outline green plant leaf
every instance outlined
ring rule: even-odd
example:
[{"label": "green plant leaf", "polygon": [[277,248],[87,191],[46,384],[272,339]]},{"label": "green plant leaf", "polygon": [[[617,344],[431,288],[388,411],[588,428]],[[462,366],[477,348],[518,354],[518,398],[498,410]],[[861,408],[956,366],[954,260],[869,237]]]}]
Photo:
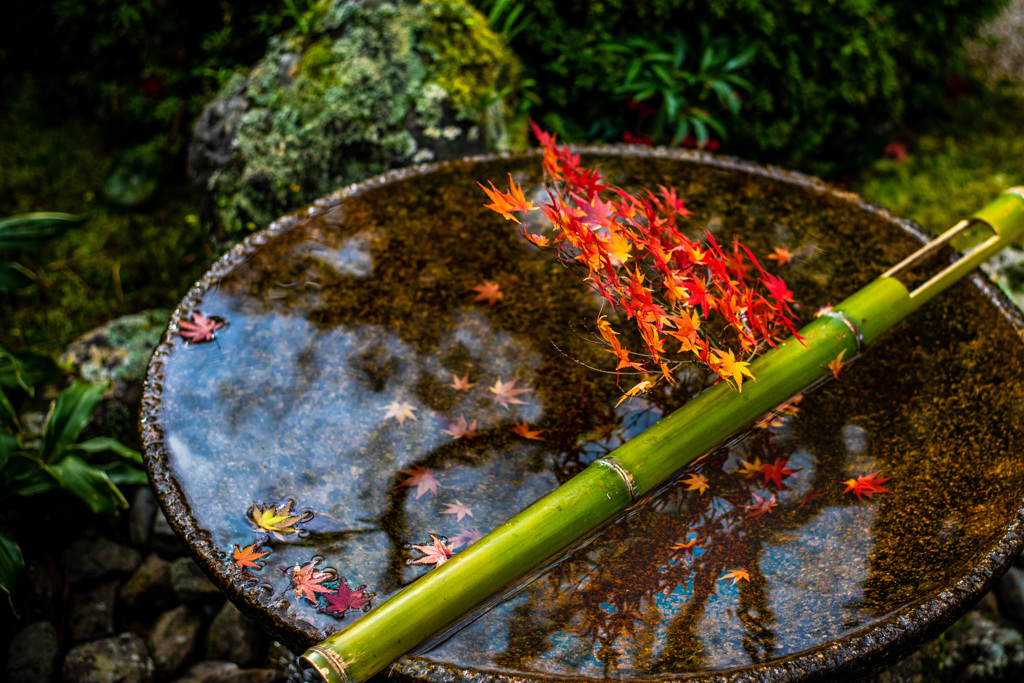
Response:
[{"label": "green plant leaf", "polygon": [[148,476],[146,472],[136,467],[123,463],[110,463],[112,464],[96,466],[97,468],[103,470],[111,481],[116,485],[145,485],[149,483]]},{"label": "green plant leaf", "polygon": [[700,64],[699,72],[706,72],[713,63],[715,55],[715,51],[713,47],[709,45],[709,46],[705,48]]},{"label": "green plant leaf", "polygon": [[0,471],[4,468],[12,454],[24,450],[21,442],[15,435],[0,432]]},{"label": "green plant leaf", "polygon": [[87,217],[83,215],[75,215],[63,213],[42,212],[19,215],[0,220],[0,249],[18,248],[35,246],[60,236],[70,228],[85,221]]},{"label": "green plant leaf", "polygon": [[7,598],[13,612],[17,616],[12,597],[16,590],[24,574],[25,563],[19,545],[4,535],[0,533],[0,589],[7,593]]},{"label": "green plant leaf", "polygon": [[756,53],[756,47],[751,47],[728,60],[725,64],[723,68],[726,71],[733,71],[747,65],[753,58]]},{"label": "green plant leaf", "polygon": [[15,262],[7,262],[5,263],[0,263],[0,291],[14,291],[23,289],[36,283],[36,279],[32,272]]},{"label": "green plant leaf", "polygon": [[96,453],[100,452],[111,451],[119,455],[124,458],[141,465],[143,462],[141,454],[134,450],[129,448],[115,439],[108,437],[96,437],[83,442],[77,443],[70,447],[72,450],[88,453]]},{"label": "green plant leaf", "polygon": [[44,463],[50,462],[63,450],[73,445],[102,397],[103,387],[75,381],[68,389],[63,391],[52,405],[44,424],[44,430],[39,456]]},{"label": "green plant leaf", "polygon": [[733,114],[738,114],[740,104],[739,100],[734,91],[729,85],[719,80],[712,80],[710,85],[717,95],[722,103],[727,105]]},{"label": "green plant leaf", "polygon": [[12,388],[19,387],[31,394],[34,386],[56,381],[62,378],[64,373],[51,356],[29,352],[8,353],[0,349],[0,386]]},{"label": "green plant leaf", "polygon": [[698,118],[694,117],[692,123],[697,143],[699,146],[703,146],[709,138],[707,127],[704,122]]},{"label": "green plant leaf", "polygon": [[690,126],[689,120],[684,118],[685,119],[680,120],[678,124],[674,135],[671,142],[672,145],[677,145],[682,141],[689,132]]},{"label": "green plant leaf", "polygon": [[64,458],[57,464],[43,464],[44,469],[64,488],[80,499],[96,514],[116,515],[120,509],[128,509],[128,503],[121,492],[104,471],[87,463],[76,456],[71,455]]},{"label": "green plant leaf", "polygon": [[651,70],[665,86],[672,88],[675,84],[674,80],[667,69],[663,66],[659,64],[651,64]]},{"label": "green plant leaf", "polygon": [[20,431],[20,427],[17,419],[17,415],[13,407],[0,387],[0,428],[12,434]]}]

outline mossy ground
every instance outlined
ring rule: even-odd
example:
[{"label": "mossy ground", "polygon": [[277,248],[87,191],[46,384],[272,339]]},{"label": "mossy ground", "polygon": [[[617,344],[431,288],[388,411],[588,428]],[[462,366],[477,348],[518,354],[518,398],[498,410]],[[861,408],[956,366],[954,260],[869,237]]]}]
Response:
[{"label": "mossy ground", "polygon": [[121,150],[108,141],[104,128],[85,117],[67,116],[54,123],[37,115],[45,103],[38,101],[28,83],[0,108],[0,217],[34,211],[57,211],[88,214],[89,220],[60,238],[38,248],[4,252],[1,259],[17,261],[35,273],[39,283],[19,292],[0,294],[0,346],[13,350],[26,348],[45,353],[59,353],[73,338],[117,316],[151,308],[173,308],[190,286],[208,268],[214,257],[203,230],[193,218],[196,211],[184,182],[184,174],[175,161],[169,159],[160,193],[148,206],[125,211],[105,202],[101,190],[106,174]]}]

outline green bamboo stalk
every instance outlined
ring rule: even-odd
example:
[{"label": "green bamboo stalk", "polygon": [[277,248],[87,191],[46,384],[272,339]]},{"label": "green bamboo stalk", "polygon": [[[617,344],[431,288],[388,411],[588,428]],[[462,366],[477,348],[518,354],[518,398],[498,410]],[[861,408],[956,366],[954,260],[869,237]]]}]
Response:
[{"label": "green bamboo stalk", "polygon": [[[1024,236],[1024,188],[1013,188],[976,213],[800,330],[801,341],[792,338],[762,356],[750,366],[757,381],[746,383],[741,393],[721,382],[609,454],[439,567],[409,585],[340,632],[306,651],[302,657],[330,683],[362,683],[398,658],[480,606],[486,600],[590,534],[700,456],[827,374],[828,363],[840,356],[850,360],[864,346],[1006,246]],[[896,276],[975,223],[987,224],[995,234],[911,292]]]}]

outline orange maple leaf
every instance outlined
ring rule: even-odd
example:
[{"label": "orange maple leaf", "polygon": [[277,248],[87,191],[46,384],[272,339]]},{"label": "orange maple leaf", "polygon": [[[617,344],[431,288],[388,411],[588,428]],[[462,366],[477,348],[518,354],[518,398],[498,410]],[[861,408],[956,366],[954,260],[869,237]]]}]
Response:
[{"label": "orange maple leaf", "polygon": [[686,490],[691,491],[695,490],[699,491],[699,495],[702,495],[704,491],[710,487],[707,479],[700,474],[690,473],[682,483],[688,485]]},{"label": "orange maple leaf", "polygon": [[753,375],[749,369],[749,363],[744,361],[737,361],[733,352],[730,348],[728,351],[712,354],[712,368],[723,380],[734,385],[737,391],[741,392],[743,377],[745,375],[753,379]]},{"label": "orange maple leaf", "polygon": [[475,420],[468,425],[464,415],[460,415],[459,420],[449,424],[449,429],[443,431],[447,434],[451,435],[454,440],[462,438],[470,439],[478,436],[476,431],[477,427],[477,421]]},{"label": "orange maple leaf", "polygon": [[450,543],[446,544],[444,540],[430,533],[432,544],[422,545],[412,545],[411,547],[425,554],[424,556],[413,561],[413,564],[433,564],[437,567],[442,565],[455,554]]},{"label": "orange maple leaf", "polygon": [[726,572],[718,581],[732,579],[735,586],[740,580],[749,581],[749,575],[747,571],[742,569],[736,569]]},{"label": "orange maple leaf", "polygon": [[644,380],[628,390],[619,400],[616,404],[617,408],[624,400],[631,401],[632,398],[636,396],[644,393],[650,389],[653,385],[651,381]]},{"label": "orange maple leaf", "polygon": [[467,391],[476,384],[468,382],[469,373],[467,373],[461,378],[453,374],[452,376],[453,382],[450,387],[458,391]]},{"label": "orange maple leaf", "polygon": [[760,460],[758,456],[753,462],[741,461],[741,466],[738,472],[749,478],[755,477],[761,474],[764,465]]},{"label": "orange maple leaf", "polygon": [[546,430],[531,430],[525,420],[521,422],[518,422],[513,426],[512,431],[523,438],[528,439],[541,440],[540,434]]},{"label": "orange maple leaf", "polygon": [[794,256],[784,244],[782,247],[773,247],[773,254],[767,256],[768,259],[775,260],[779,266],[792,264]]},{"label": "orange maple leaf", "polygon": [[416,499],[419,499],[425,493],[430,492],[437,496],[437,490],[440,485],[438,481],[430,470],[417,465],[412,465],[410,469],[406,470],[399,470],[400,473],[408,475],[408,478],[401,482],[394,488],[409,487],[416,486]]},{"label": "orange maple leaf", "polygon": [[836,358],[832,360],[827,364],[827,368],[833,375],[835,379],[840,380],[840,376],[843,364],[842,359],[845,353],[846,349],[842,349]]},{"label": "orange maple leaf", "polygon": [[492,400],[494,404],[509,409],[511,404],[525,404],[525,402],[516,397],[532,390],[529,388],[518,389],[514,387],[517,380],[516,378],[505,384],[499,377],[494,386],[489,387],[489,391],[493,393]]},{"label": "orange maple leaf", "polygon": [[537,207],[532,201],[527,201],[521,187],[512,178],[509,172],[510,191],[506,193],[501,192],[489,181],[490,189],[477,182],[493,203],[483,205],[500,214],[507,219],[519,223],[518,219],[512,215],[511,211],[521,211],[526,212]]},{"label": "orange maple leaf", "polygon": [[473,302],[485,302],[490,306],[494,306],[498,302],[503,300],[503,294],[500,290],[500,286],[495,282],[490,282],[485,280],[482,285],[473,286],[469,288],[478,293]]},{"label": "orange maple leaf", "polygon": [[844,483],[847,487],[842,493],[852,492],[860,500],[862,494],[870,498],[877,493],[892,493],[880,485],[892,479],[891,477],[880,477],[881,471],[877,471],[870,474],[861,476],[837,483]]},{"label": "orange maple leaf", "polygon": [[259,570],[264,566],[257,561],[260,559],[271,553],[270,551],[258,552],[261,548],[260,543],[257,542],[243,548],[236,544],[232,555],[235,564],[240,570],[246,567],[250,567]]},{"label": "orange maple leaf", "polygon": [[281,571],[288,576],[294,589],[296,598],[304,598],[313,604],[317,604],[317,593],[329,593],[333,590],[321,584],[332,577],[332,573],[315,570],[320,561],[316,560],[304,566],[296,564],[294,568],[288,569],[281,568]]}]

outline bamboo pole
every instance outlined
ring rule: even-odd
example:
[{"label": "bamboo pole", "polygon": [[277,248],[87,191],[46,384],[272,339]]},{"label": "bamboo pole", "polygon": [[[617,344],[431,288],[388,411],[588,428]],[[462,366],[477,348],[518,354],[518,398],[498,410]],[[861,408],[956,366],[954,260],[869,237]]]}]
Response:
[{"label": "bamboo pole", "polygon": [[[828,363],[841,355],[848,360],[878,336],[1005,247],[1024,236],[1024,188],[1012,188],[968,219],[960,223],[799,331],[803,341],[791,339],[760,357],[750,368],[758,381],[745,383],[742,394],[721,382],[609,454],[439,567],[426,574],[341,631],[306,651],[302,658],[330,683],[361,683],[431,637],[460,620],[502,589],[554,558],[666,481],[683,467],[828,373]],[[911,292],[897,277],[977,222],[989,226],[994,234]]]}]

